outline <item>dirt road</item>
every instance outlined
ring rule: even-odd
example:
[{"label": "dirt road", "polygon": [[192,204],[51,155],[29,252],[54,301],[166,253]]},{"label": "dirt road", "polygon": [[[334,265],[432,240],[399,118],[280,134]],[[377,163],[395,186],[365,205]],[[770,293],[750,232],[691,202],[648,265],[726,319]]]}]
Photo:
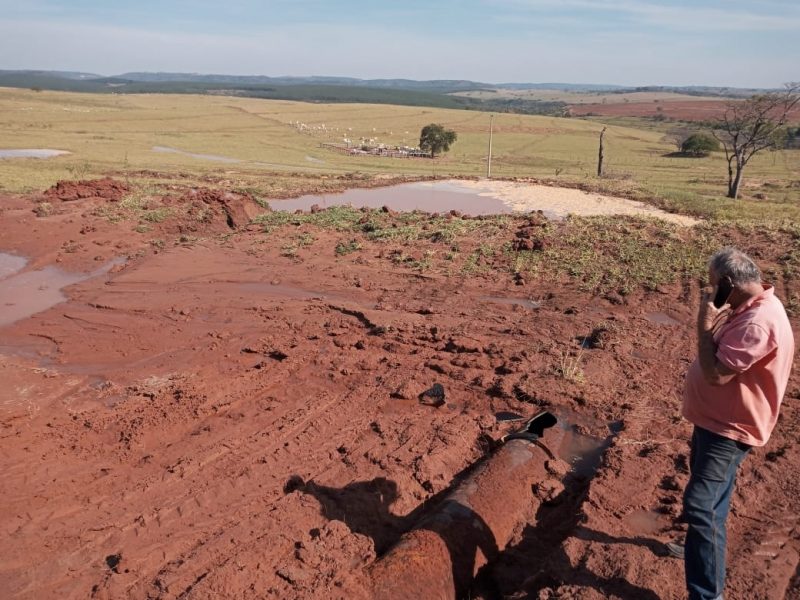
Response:
[{"label": "dirt road", "polygon": [[[2,197],[0,249],[28,257],[28,271],[48,265],[85,273],[122,256],[127,261],[64,289],[67,300],[0,329],[0,471],[0,585],[6,598],[358,598],[362,570],[433,506],[458,475],[486,453],[488,444],[510,428],[494,417],[502,411],[528,415],[547,406],[563,419],[552,443],[559,456],[574,465],[561,494],[528,519],[509,548],[482,571],[472,598],[682,598],[682,564],[662,555],[661,543],[678,534],[679,495],[687,479],[688,425],[679,418],[680,383],[693,352],[692,323],[697,288],[691,283],[629,296],[624,303],[593,297],[564,280],[516,283],[508,273],[457,275],[416,271],[391,258],[402,243],[373,244],[351,253],[338,252],[339,232],[314,229],[314,244],[285,251],[297,232],[280,228],[266,236],[256,227],[231,228],[229,211],[219,210],[190,237],[169,222],[139,236],[96,210],[105,200],[92,198],[61,204],[55,215],[36,217],[30,197]],[[776,433],[766,450],[754,452],[742,469],[731,515],[728,599],[796,598],[800,526],[799,379],[795,373]],[[445,387],[446,403],[438,408],[421,404],[416,396],[436,382]]]}]

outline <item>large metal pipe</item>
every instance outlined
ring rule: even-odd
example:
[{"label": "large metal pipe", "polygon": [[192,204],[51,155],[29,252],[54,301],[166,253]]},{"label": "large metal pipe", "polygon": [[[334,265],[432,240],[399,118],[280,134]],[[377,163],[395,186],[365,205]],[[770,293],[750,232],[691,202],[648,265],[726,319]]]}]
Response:
[{"label": "large metal pipe", "polygon": [[553,458],[537,443],[521,439],[510,439],[491,455],[443,501],[442,505],[410,531],[403,535],[397,544],[372,566],[369,571],[373,596],[377,600],[408,600],[412,599],[457,600],[465,595],[477,571],[506,547],[525,523],[532,519],[539,506],[556,492],[560,484],[556,469],[547,461]]}]

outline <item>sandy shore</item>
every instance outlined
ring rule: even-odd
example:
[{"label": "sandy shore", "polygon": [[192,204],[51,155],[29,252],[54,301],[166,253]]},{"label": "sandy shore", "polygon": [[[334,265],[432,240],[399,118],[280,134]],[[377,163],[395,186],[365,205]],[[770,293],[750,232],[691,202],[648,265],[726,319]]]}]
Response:
[{"label": "sandy shore", "polygon": [[644,203],[623,198],[586,192],[578,189],[553,187],[541,185],[502,181],[480,180],[482,181],[459,181],[458,185],[476,190],[482,196],[497,198],[516,211],[525,212],[536,210],[541,210],[551,217],[562,218],[570,214],[585,216],[596,215],[626,215],[656,217],[679,225],[690,226],[697,224],[698,220],[687,216],[668,213]]}]

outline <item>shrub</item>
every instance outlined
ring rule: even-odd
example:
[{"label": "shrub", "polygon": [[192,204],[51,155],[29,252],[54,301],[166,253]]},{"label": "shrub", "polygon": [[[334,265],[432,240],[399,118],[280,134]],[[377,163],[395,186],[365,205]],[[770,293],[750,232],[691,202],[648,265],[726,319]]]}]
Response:
[{"label": "shrub", "polygon": [[687,155],[698,157],[707,156],[710,152],[717,151],[721,148],[718,141],[710,135],[702,133],[696,133],[688,137],[681,145],[681,152]]}]

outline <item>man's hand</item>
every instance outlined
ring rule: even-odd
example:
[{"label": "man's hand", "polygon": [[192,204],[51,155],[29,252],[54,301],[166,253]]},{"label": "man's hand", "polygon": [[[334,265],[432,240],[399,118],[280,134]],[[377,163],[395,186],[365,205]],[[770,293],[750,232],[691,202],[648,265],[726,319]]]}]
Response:
[{"label": "man's hand", "polygon": [[731,311],[730,305],[726,303],[720,308],[715,307],[713,301],[717,292],[717,288],[715,285],[712,289],[704,289],[701,299],[697,322],[698,336],[709,333],[713,336],[723,324],[727,321]]},{"label": "man's hand", "polygon": [[697,324],[698,336],[698,356],[704,377],[709,384],[717,386],[726,384],[734,378],[736,373],[720,362],[716,357],[717,346],[714,340],[714,336],[721,326],[726,323],[730,315],[731,307],[727,303],[718,309],[712,303],[717,291],[716,285],[712,290],[704,290],[699,307]]}]

